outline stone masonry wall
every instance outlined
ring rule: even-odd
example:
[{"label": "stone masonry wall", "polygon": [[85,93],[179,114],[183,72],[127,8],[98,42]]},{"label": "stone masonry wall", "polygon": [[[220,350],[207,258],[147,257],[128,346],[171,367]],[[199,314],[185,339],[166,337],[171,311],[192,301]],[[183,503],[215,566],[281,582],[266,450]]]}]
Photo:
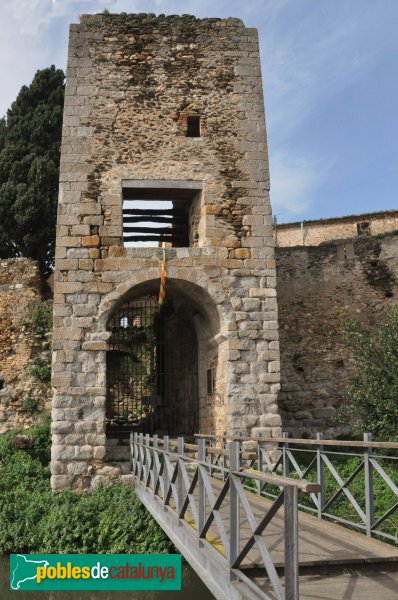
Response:
[{"label": "stone masonry wall", "polygon": [[274,226],[274,234],[277,247],[312,246],[318,245],[324,242],[334,240],[343,240],[352,237],[357,237],[358,233],[357,224],[369,224],[368,235],[379,235],[398,230],[398,211],[391,210],[377,213],[371,213],[346,216],[336,218],[324,219],[291,223],[284,223]]},{"label": "stone masonry wall", "polygon": [[345,395],[345,388],[352,371],[346,350],[338,343],[339,314],[342,309],[365,322],[373,324],[387,302],[396,302],[398,295],[398,232],[378,237],[364,237],[337,242],[328,242],[315,247],[277,248],[277,280],[281,353],[281,372],[282,386],[279,399],[284,429],[298,436],[323,431],[327,436],[339,433],[340,429],[333,424],[332,418]]},{"label": "stone masonry wall", "polygon": [[31,374],[31,369],[42,348],[42,342],[35,337],[35,333],[29,325],[34,304],[40,301],[40,278],[37,264],[32,260],[24,258],[0,260],[0,434],[16,427],[28,427],[40,417],[43,410],[51,408],[50,395],[51,391],[48,386],[41,383]]},{"label": "stone masonry wall", "polygon": [[[53,421],[52,486],[56,489],[64,487],[86,488],[103,479],[118,477],[121,469],[107,462],[105,425],[107,324],[115,308],[149,283],[158,282],[162,253],[158,248],[125,248],[122,239],[122,193],[124,180],[182,186],[193,182],[201,187],[199,203],[194,206],[194,234],[190,248],[166,248],[168,279],[187,301],[197,305],[200,364],[199,380],[210,360],[217,360],[217,392],[223,396],[223,406],[214,408],[214,427],[223,415],[222,430],[250,432],[260,426],[267,433],[280,433],[277,394],[279,387],[279,356],[274,249],[269,198],[269,178],[262,90],[256,29],[246,29],[239,19],[197,19],[191,16],[119,15],[83,16],[80,25],[71,25],[65,103],[58,218],[54,298]],[[203,134],[198,138],[185,137],[187,116],[200,114]],[[204,327],[199,324],[214,322],[208,311],[218,314],[218,330]]]}]

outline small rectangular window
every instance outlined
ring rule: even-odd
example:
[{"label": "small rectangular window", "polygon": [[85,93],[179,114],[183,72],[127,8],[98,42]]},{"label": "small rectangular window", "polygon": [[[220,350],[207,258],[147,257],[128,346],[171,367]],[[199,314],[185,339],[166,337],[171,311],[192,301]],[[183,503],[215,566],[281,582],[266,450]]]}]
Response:
[{"label": "small rectangular window", "polygon": [[370,223],[368,222],[359,222],[361,223],[357,223],[357,235],[371,235],[371,230]]},{"label": "small rectangular window", "polygon": [[215,371],[214,367],[207,369],[207,394],[213,394],[215,390]]},{"label": "small rectangular window", "polygon": [[198,116],[188,116],[187,119],[187,137],[201,137],[200,117]]}]

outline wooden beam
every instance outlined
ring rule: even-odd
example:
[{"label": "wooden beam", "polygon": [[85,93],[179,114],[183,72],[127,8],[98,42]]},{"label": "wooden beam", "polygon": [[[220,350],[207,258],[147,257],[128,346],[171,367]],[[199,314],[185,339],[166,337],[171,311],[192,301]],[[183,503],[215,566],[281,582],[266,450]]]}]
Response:
[{"label": "wooden beam", "polygon": [[[176,236],[156,235],[131,235],[123,235],[123,241],[128,242],[150,241],[154,241],[170,243],[174,243],[180,240],[180,238]],[[182,246],[188,246],[188,241],[184,239],[180,242]]]},{"label": "wooden beam", "polygon": [[145,216],[141,215],[139,216],[125,216],[123,219],[123,223],[127,223],[150,222],[166,223],[173,224],[186,224],[187,219],[185,217],[167,216],[164,217],[160,216],[155,216],[149,215]]},{"label": "wooden beam", "polygon": [[142,227],[138,226],[136,227],[123,227],[123,232],[126,233],[138,233],[138,234],[142,233],[157,234],[170,235],[170,237],[176,237],[186,232],[186,228],[168,227]]},{"label": "wooden beam", "polygon": [[145,209],[127,208],[123,210],[123,215],[155,215],[153,216],[161,215],[182,216],[187,215],[185,211],[172,208],[173,209]]}]

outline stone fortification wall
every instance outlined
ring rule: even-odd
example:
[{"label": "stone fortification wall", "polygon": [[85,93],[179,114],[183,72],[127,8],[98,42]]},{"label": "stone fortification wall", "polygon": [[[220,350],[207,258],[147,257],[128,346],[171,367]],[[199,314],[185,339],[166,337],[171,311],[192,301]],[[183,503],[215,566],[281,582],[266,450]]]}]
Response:
[{"label": "stone fortification wall", "polygon": [[345,388],[352,371],[346,350],[339,344],[338,338],[340,310],[345,308],[350,315],[372,324],[388,302],[396,302],[398,297],[398,233],[375,237],[365,237],[325,243],[318,246],[305,248],[277,248],[277,281],[280,333],[282,386],[279,399],[284,429],[298,436],[323,431],[328,435],[336,434],[341,430],[334,425],[332,419],[345,394]]},{"label": "stone fortification wall", "polygon": [[338,240],[342,240],[360,235],[378,235],[396,231],[398,230],[398,211],[394,210],[390,210],[376,213],[369,213],[345,216],[333,218],[274,225],[274,233],[276,246],[281,247],[308,246],[315,246],[327,241]]},{"label": "stone fortification wall", "polygon": [[[107,463],[105,415],[106,411],[106,355],[110,333],[106,328],[113,313],[126,299],[157,292],[162,254],[158,248],[134,248],[123,246],[123,199],[131,190],[173,188],[176,193],[197,191],[189,211],[189,245],[166,249],[169,291],[189,310],[198,340],[200,428],[249,432],[260,426],[267,434],[280,432],[280,418],[276,404],[279,380],[279,353],[276,311],[275,270],[264,115],[257,31],[246,28],[239,19],[197,19],[191,16],[119,15],[83,16],[80,24],[71,26],[66,88],[58,218],[54,298],[53,427],[53,487],[87,487],[102,478],[117,477],[121,470]],[[200,136],[187,136],[187,122],[194,117],[200,118]],[[206,370],[215,370],[215,388],[210,395],[206,389]]]},{"label": "stone fortification wall", "polygon": [[50,409],[49,399],[50,395],[49,386],[39,381],[31,372],[43,350],[43,340],[31,326],[32,309],[36,304],[41,302],[40,295],[40,278],[37,265],[34,261],[24,258],[0,260],[0,433],[15,427],[27,427],[39,418],[44,408]]}]

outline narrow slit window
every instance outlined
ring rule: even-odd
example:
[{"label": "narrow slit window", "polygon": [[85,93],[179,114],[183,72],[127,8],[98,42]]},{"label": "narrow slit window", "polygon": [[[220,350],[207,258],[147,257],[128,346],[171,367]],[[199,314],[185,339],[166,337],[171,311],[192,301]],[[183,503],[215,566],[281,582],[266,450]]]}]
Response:
[{"label": "narrow slit window", "polygon": [[200,117],[198,116],[188,116],[187,121],[187,137],[201,137],[201,130]]},{"label": "narrow slit window", "polygon": [[215,371],[214,367],[210,367],[212,368],[207,369],[207,394],[212,395],[215,391]]}]

